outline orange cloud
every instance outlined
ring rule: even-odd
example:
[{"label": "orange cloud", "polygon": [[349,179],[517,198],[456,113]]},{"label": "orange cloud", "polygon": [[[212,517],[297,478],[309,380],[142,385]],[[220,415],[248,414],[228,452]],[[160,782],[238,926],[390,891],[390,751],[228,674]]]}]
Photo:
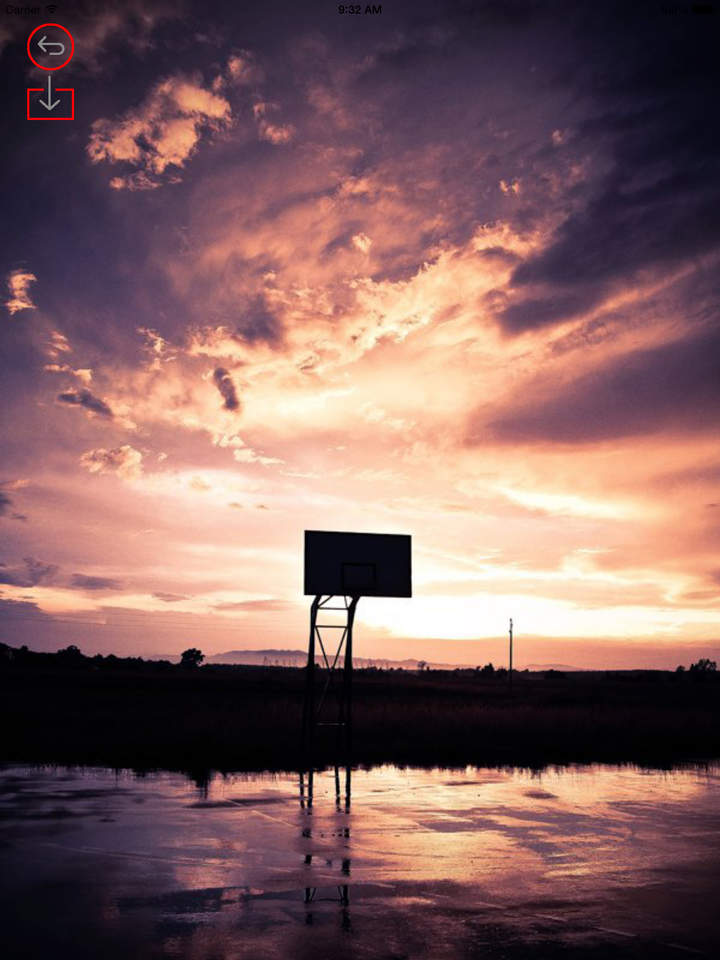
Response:
[{"label": "orange cloud", "polygon": [[30,285],[37,281],[37,277],[28,271],[21,269],[17,269],[10,272],[7,278],[7,285],[10,297],[5,303],[7,309],[11,316],[20,311],[30,309],[37,309],[30,296]]},{"label": "orange cloud", "polygon": [[151,189],[164,182],[158,178],[167,173],[169,167],[182,168],[195,151],[203,134],[216,132],[229,124],[231,117],[230,104],[225,98],[203,86],[199,77],[177,74],[157,83],[142,103],[114,120],[102,118],[93,122],[87,152],[92,162],[124,163],[139,169],[134,173],[113,178],[111,185],[117,189]]}]

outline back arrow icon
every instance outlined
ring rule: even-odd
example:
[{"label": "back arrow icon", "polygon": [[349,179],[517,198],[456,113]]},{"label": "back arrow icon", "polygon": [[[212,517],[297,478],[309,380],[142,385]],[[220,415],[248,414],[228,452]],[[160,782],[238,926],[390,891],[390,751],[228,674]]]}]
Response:
[{"label": "back arrow icon", "polygon": [[[65,51],[65,46],[63,43],[59,42],[48,41],[46,35],[42,35],[44,36],[38,41],[38,45],[43,53],[48,53],[49,56],[55,56],[62,55]],[[58,51],[48,50],[49,47],[59,47]]]},{"label": "back arrow icon", "polygon": [[49,111],[53,111],[57,105],[61,102],[60,99],[53,101],[52,99],[51,76],[48,74],[47,83],[47,101],[40,99],[37,101]]}]

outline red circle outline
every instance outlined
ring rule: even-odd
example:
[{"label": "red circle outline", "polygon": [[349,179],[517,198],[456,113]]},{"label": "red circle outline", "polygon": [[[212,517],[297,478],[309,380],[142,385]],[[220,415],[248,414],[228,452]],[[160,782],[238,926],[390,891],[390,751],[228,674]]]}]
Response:
[{"label": "red circle outline", "polygon": [[[68,64],[74,55],[74,40],[68,29],[59,24],[53,23],[45,23],[35,28],[28,37],[27,46],[27,54],[34,65],[38,68],[49,72],[59,70]],[[47,27],[55,27],[60,29],[67,34],[70,40],[71,46],[70,54],[66,60],[58,66],[54,67],[47,67],[40,64],[34,59],[30,51],[30,45],[32,38],[36,32]]]}]

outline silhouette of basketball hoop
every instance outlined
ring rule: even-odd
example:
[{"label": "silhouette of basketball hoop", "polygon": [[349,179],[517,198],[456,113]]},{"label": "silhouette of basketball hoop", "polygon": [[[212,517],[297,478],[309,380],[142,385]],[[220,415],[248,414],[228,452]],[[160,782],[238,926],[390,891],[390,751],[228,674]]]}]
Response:
[{"label": "silhouette of basketball hoop", "polygon": [[[304,550],[304,593],[313,597],[310,613],[310,628],[302,725],[302,743],[305,754],[312,750],[317,727],[336,727],[338,745],[343,745],[348,756],[352,743],[352,633],[357,604],[362,596],[387,597],[411,597],[411,537],[407,535],[354,533],[321,531],[305,531]],[[316,689],[316,641],[321,655],[320,667],[326,671],[324,683],[318,697]],[[322,610],[344,613],[341,623],[318,622],[318,616]],[[336,643],[330,642],[330,634],[324,631],[341,631]]]}]

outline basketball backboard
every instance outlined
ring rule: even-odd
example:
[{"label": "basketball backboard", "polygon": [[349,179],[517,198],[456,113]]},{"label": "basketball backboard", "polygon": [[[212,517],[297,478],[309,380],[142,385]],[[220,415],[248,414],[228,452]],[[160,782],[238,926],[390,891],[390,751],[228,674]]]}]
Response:
[{"label": "basketball backboard", "polygon": [[411,597],[411,539],[410,535],[355,533],[320,531],[305,531],[304,554],[304,595],[366,596],[387,597]]}]

